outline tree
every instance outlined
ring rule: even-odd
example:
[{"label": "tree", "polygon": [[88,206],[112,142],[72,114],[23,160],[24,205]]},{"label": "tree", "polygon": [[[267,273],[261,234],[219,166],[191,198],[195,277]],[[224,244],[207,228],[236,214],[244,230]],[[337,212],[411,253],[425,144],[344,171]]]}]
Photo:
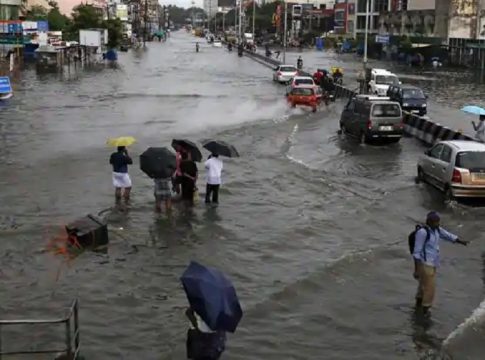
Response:
[{"label": "tree", "polygon": [[49,29],[53,31],[65,31],[69,28],[70,24],[70,19],[66,16],[61,13],[59,9],[57,1],[49,1],[48,4],[50,9],[47,15],[47,19],[49,24]]},{"label": "tree", "polygon": [[123,35],[123,25],[120,19],[109,19],[111,20],[107,20],[103,23],[103,27],[107,29],[108,31],[108,45],[107,43],[108,48],[112,49],[118,47],[121,43]]},{"label": "tree", "polygon": [[81,29],[98,28],[102,27],[103,19],[103,15],[98,9],[91,5],[87,4],[82,4],[73,8],[72,15],[71,13],[73,29],[77,31]]},{"label": "tree", "polygon": [[26,20],[30,21],[45,20],[47,19],[48,14],[49,10],[43,6],[41,5],[32,5],[28,11],[27,9],[25,16]]}]

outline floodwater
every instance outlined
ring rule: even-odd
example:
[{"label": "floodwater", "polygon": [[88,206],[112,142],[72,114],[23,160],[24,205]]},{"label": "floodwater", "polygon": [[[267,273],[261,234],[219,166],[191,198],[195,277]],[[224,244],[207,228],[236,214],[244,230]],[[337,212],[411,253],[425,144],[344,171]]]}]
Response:
[{"label": "floodwater", "polygon": [[[246,314],[237,332],[230,336],[224,359],[439,359],[442,343],[484,299],[483,220],[485,208],[444,203],[442,195],[425,185],[414,185],[416,162],[425,149],[417,140],[407,138],[392,146],[359,145],[336,134],[342,105],[338,102],[315,114],[285,106],[284,88],[273,84],[268,69],[247,58],[202,44],[201,53],[195,54],[195,39],[179,31],[165,43],[150,43],[145,51],[120,54],[120,68],[89,72],[65,80],[26,72],[13,100],[0,112],[0,237],[0,304],[1,318],[54,318],[60,316],[73,298],[79,298],[82,350],[86,359],[183,359],[187,322],[184,317],[185,297],[178,278],[191,259],[222,269],[234,280]],[[208,209],[200,203],[192,213],[176,208],[172,219],[154,213],[152,182],[138,168],[137,156],[148,146],[169,145],[172,137],[184,137],[197,141],[215,137],[236,145],[242,158],[226,160],[220,207]],[[428,322],[415,317],[413,308],[415,287],[406,236],[430,209],[441,211],[446,228],[473,242],[468,248],[443,244],[436,305]],[[62,225],[87,213],[100,214],[109,221],[110,245],[107,254],[87,252],[66,264],[63,259],[43,250],[51,237],[61,232]],[[133,198],[126,208],[115,207],[105,138],[130,134],[139,140],[130,150],[136,161],[130,172],[134,183]],[[53,329],[45,327],[4,328],[1,333],[4,350],[62,346],[62,326]],[[447,348],[454,359],[473,359],[482,341],[473,337],[459,337]],[[330,66],[335,58],[322,56],[321,62]]]}]

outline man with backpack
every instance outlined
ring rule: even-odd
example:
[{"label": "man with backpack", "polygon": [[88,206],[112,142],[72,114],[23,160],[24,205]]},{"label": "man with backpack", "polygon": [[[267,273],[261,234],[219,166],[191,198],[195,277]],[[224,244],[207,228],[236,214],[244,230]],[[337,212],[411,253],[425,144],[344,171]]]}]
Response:
[{"label": "man with backpack", "polygon": [[415,265],[413,277],[419,281],[418,290],[416,296],[416,306],[422,306],[423,314],[427,315],[432,305],[435,293],[435,282],[436,270],[439,266],[439,243],[440,239],[465,245],[469,242],[461,240],[455,235],[440,227],[440,215],[436,212],[430,212],[427,216],[425,226],[417,226],[415,231],[409,235],[409,240],[410,252],[412,253]]}]

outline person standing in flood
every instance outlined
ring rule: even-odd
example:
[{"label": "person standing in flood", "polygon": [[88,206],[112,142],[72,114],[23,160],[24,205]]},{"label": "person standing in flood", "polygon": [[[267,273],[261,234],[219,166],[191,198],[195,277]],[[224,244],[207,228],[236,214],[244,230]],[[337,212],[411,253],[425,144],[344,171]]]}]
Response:
[{"label": "person standing in flood", "polygon": [[132,160],[128,153],[126,146],[118,146],[117,151],[111,154],[109,163],[112,165],[113,171],[112,179],[113,181],[113,185],[115,188],[115,196],[116,200],[120,200],[122,197],[126,200],[129,200],[131,191],[132,185],[131,179],[128,173],[128,165],[134,164]]},{"label": "person standing in flood", "polygon": [[481,142],[485,142],[485,115],[480,115],[479,118],[479,123],[477,124],[473,121],[472,120],[472,124],[476,133],[475,136],[476,139]]},{"label": "person standing in flood", "polygon": [[413,255],[415,264],[414,276],[419,282],[416,298],[416,306],[421,306],[423,310],[423,314],[427,315],[433,303],[435,295],[435,280],[437,268],[439,267],[439,254],[440,250],[439,243],[441,239],[458,244],[467,245],[469,242],[460,240],[457,236],[447,231],[440,226],[440,215],[436,212],[431,212],[427,214],[426,222],[426,226],[422,227],[416,231]]},{"label": "person standing in flood", "polygon": [[226,339],[226,335],[225,331],[212,331],[209,327],[196,312],[190,308],[186,310],[186,315],[190,322],[190,327],[188,331],[186,344],[187,356],[188,359],[199,360],[218,360],[225,349]]},{"label": "person standing in flood", "polygon": [[156,205],[156,211],[161,213],[162,203],[164,203],[167,214],[171,212],[172,201],[171,182],[171,177],[165,178],[154,178],[154,193]]},{"label": "person standing in flood", "polygon": [[206,190],[205,203],[210,205],[211,201],[211,195],[212,197],[212,203],[216,205],[218,204],[218,198],[219,190],[221,183],[221,178],[223,167],[223,162],[216,153],[212,153],[209,158],[205,163],[206,175],[206,183],[207,181]]},{"label": "person standing in flood", "polygon": [[180,168],[182,175],[180,179],[182,195],[182,199],[188,206],[193,206],[194,202],[194,193],[196,189],[196,183],[198,175],[198,171],[196,163],[192,160],[191,160],[186,152],[182,152],[181,156],[182,160],[180,164]]}]

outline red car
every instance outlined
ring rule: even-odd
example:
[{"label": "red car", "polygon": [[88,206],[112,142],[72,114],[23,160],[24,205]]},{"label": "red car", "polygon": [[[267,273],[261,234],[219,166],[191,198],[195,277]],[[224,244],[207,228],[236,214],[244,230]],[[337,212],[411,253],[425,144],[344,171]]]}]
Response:
[{"label": "red car", "polygon": [[321,100],[321,96],[318,93],[319,88],[315,86],[299,86],[297,87],[293,87],[287,95],[287,99],[289,103],[292,107],[300,106],[304,106],[311,107],[313,112],[316,112],[319,104]]}]

